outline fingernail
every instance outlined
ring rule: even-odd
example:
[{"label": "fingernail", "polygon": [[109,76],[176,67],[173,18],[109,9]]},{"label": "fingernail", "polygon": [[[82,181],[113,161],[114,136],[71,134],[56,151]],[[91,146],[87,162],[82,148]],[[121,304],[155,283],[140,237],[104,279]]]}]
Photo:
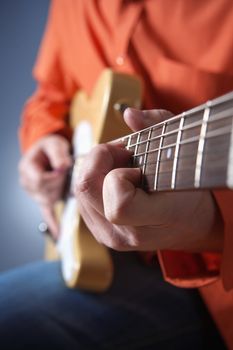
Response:
[{"label": "fingernail", "polygon": [[141,110],[135,108],[129,107],[125,110],[124,114],[131,114],[135,116],[139,116],[141,117],[143,113]]}]

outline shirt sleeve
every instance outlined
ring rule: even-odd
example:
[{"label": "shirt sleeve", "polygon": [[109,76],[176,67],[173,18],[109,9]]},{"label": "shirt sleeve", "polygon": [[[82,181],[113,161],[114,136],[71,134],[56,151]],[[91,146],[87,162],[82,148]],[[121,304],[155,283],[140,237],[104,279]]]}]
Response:
[{"label": "shirt sleeve", "polygon": [[233,256],[232,252],[233,242],[233,220],[232,213],[233,191],[227,190],[221,190],[213,192],[217,204],[221,212],[224,224],[224,246],[222,254],[206,252],[200,254],[198,253],[193,254],[184,252],[170,251],[159,251],[158,256],[163,274],[164,278],[166,281],[179,287],[194,288],[201,287],[209,284],[221,279],[224,287],[226,291],[233,289],[233,275],[232,271],[233,263]]},{"label": "shirt sleeve", "polygon": [[21,125],[19,131],[19,137],[22,151],[25,152],[32,144],[45,135],[56,132],[61,134],[68,138],[71,136],[71,130],[68,125],[67,121],[70,104],[70,101],[77,88],[71,78],[66,73],[64,65],[62,61],[62,38],[60,30],[64,30],[61,22],[62,16],[61,1],[55,1],[51,2],[47,24],[38,55],[33,71],[33,75],[38,84],[37,89],[31,98],[25,104],[22,114]]}]

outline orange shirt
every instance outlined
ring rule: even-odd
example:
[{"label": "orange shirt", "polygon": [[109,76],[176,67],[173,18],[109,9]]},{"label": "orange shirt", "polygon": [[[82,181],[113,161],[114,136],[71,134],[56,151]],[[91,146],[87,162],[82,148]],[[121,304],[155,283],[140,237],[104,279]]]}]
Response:
[{"label": "orange shirt", "polygon": [[[225,93],[233,89],[233,11],[232,0],[207,1],[197,0],[147,0],[143,1],[117,0],[54,0],[50,10],[49,19],[34,71],[34,75],[38,82],[38,89],[25,106],[20,131],[20,138],[23,151],[27,150],[39,138],[49,133],[58,132],[69,138],[71,134],[67,121],[70,102],[77,89],[83,89],[89,94],[102,71],[106,67],[129,73],[136,73],[142,77],[145,83],[144,108],[163,108],[178,113]],[[233,255],[230,250],[233,245],[233,229],[230,206],[233,201],[233,194],[229,191],[217,191],[215,195],[224,217],[226,229],[224,251],[221,264],[222,271],[219,275],[220,257],[216,254],[191,254],[179,252],[160,252],[159,257],[165,278],[173,284],[189,287],[209,285],[202,288],[202,293],[228,345],[233,349],[233,291],[226,292],[222,286],[222,280],[227,291],[233,289]]]}]

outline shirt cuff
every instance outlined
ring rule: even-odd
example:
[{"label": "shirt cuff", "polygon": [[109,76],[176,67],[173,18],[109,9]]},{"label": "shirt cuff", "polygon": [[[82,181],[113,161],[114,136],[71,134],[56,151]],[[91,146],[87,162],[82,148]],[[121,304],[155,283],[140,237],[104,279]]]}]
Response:
[{"label": "shirt cuff", "polygon": [[217,253],[191,253],[176,251],[158,251],[158,257],[164,278],[168,282],[174,285],[179,287],[190,288],[196,288],[201,287],[214,282],[220,277],[221,254]]},{"label": "shirt cuff", "polygon": [[216,281],[221,278],[223,286],[226,291],[233,289],[233,275],[232,271],[233,263],[233,217],[232,213],[233,191],[227,189],[225,190],[219,190],[213,191],[213,193],[222,216],[224,224],[224,246],[222,254],[209,252],[199,253],[192,253],[173,251],[159,251],[158,256],[163,274],[165,280],[172,284],[177,286],[190,288],[195,287],[201,287]]}]

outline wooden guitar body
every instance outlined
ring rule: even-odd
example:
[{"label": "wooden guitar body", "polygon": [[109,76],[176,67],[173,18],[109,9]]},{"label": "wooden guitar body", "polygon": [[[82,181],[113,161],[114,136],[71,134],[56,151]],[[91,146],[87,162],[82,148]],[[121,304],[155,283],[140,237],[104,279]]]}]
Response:
[{"label": "wooden guitar body", "polygon": [[[70,114],[70,122],[74,131],[73,138],[73,148],[75,163],[72,182],[74,182],[77,175],[77,170],[83,157],[90,149],[95,144],[109,141],[120,137],[130,132],[123,120],[122,114],[122,110],[126,106],[140,108],[142,89],[140,80],[135,77],[126,74],[116,73],[107,68],[101,75],[95,87],[91,97],[87,96],[84,92],[80,91],[74,96],[71,107]],[[57,204],[56,211],[59,218],[61,231],[60,238],[56,248],[51,241],[46,243],[46,258],[51,260],[60,257],[63,277],[67,286],[73,288],[77,287],[79,288],[97,292],[106,290],[111,284],[113,276],[113,267],[110,255],[108,249],[97,242],[89,231],[79,214],[77,200],[71,195],[64,201]]]}]

